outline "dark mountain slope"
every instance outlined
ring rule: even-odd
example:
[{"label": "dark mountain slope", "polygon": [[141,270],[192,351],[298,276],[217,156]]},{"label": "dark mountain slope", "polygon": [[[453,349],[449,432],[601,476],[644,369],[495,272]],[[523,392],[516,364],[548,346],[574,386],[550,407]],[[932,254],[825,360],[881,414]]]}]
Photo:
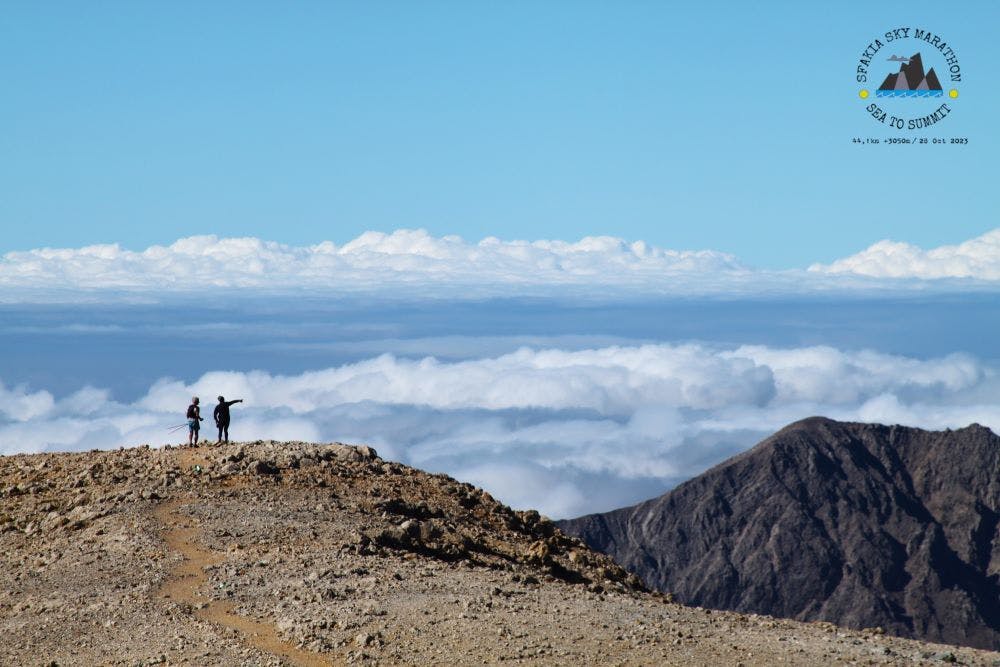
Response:
[{"label": "dark mountain slope", "polygon": [[980,647],[1000,648],[1000,541],[997,532],[1000,515],[1000,438],[979,424],[955,431],[932,432],[911,428],[838,422],[812,417],[789,426],[752,448],[661,496],[632,507],[561,522],[560,527],[610,555],[654,588],[671,592],[684,603],[809,620],[824,620],[852,627],[880,627],[894,634]]}]

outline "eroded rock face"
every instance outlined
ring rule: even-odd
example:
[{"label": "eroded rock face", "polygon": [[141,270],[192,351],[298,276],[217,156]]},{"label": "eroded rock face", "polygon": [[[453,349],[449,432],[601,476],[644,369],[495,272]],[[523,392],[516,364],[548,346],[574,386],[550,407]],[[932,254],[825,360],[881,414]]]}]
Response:
[{"label": "eroded rock face", "polygon": [[822,620],[857,628],[880,626],[893,634],[979,647],[1000,648],[1000,438],[978,424],[957,431],[931,432],[912,428],[851,423],[812,418],[791,425],[756,446],[658,498],[628,508],[561,522],[560,527],[613,557],[652,588],[670,592],[685,603],[807,620]]}]

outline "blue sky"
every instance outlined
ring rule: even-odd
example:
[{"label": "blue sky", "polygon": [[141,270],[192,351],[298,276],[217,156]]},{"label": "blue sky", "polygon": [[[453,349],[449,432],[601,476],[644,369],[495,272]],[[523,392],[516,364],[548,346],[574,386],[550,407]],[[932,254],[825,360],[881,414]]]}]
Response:
[{"label": "blue sky", "polygon": [[[762,269],[799,267],[852,254],[885,237],[928,247],[961,241],[994,228],[992,183],[997,93],[990,72],[1000,7],[993,2],[908,2],[878,3],[596,3],[578,2],[280,3],[6,3],[0,25],[0,78],[6,87],[0,113],[0,218],[5,226],[1,251],[117,242],[134,250],[192,235],[251,236],[293,244],[349,240],[363,231],[421,227],[438,236],[575,239],[599,233],[644,240],[665,248],[721,250]],[[857,147],[850,137],[883,134],[862,110],[852,73],[859,55],[871,38],[898,25],[922,25],[945,36],[960,54],[964,80],[955,112],[940,127],[944,136],[969,136],[968,147]]]}]

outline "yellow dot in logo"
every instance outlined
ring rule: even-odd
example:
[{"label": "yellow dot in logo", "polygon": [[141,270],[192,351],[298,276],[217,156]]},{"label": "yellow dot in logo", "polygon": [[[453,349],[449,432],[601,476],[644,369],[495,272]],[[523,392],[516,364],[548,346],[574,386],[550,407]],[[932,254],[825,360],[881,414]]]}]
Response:
[{"label": "yellow dot in logo", "polygon": [[869,91],[865,89],[862,89],[859,93],[860,98],[864,99],[868,98],[869,94]]},{"label": "yellow dot in logo", "polygon": [[949,92],[949,97],[953,99],[957,98],[959,96],[959,92],[955,89],[951,89]]}]

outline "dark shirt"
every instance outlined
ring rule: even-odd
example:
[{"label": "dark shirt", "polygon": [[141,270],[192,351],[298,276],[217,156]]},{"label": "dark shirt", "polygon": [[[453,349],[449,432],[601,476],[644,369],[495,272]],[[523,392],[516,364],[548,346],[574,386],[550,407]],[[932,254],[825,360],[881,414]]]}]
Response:
[{"label": "dark shirt", "polygon": [[223,423],[229,423],[230,419],[230,406],[236,403],[242,402],[242,399],[238,399],[233,401],[221,402],[216,405],[214,411],[214,418],[216,422]]}]

